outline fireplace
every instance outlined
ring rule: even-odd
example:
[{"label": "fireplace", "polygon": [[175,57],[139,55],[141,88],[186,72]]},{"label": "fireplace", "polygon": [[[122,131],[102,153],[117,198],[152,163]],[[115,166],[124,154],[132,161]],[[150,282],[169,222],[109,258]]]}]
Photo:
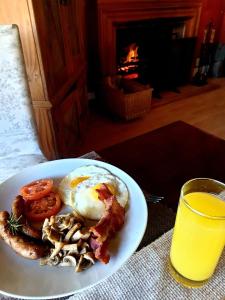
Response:
[{"label": "fireplace", "polygon": [[[139,90],[153,89],[153,95],[159,98],[170,93],[160,93],[164,90],[172,90],[179,93],[179,86],[184,84],[189,81],[194,70],[194,54],[203,0],[94,0],[90,4],[88,11],[88,21],[87,25],[88,31],[88,80],[89,90],[93,92],[93,96],[101,109],[107,106],[105,98],[107,94],[105,91],[109,88],[108,83],[121,76],[125,77],[125,80],[115,80],[120,83],[115,87],[127,92]],[[167,42],[167,52],[164,43],[165,39]]]},{"label": "fireplace", "polygon": [[[122,64],[129,69],[128,73],[133,73],[134,78],[139,73],[135,69],[145,68],[142,55],[145,51],[153,51],[158,52],[157,48],[150,49],[150,40],[157,45],[157,35],[164,36],[165,39],[170,38],[170,55],[175,55],[175,51],[180,51],[186,47],[193,53],[196,35],[197,36],[199,20],[201,11],[201,0],[160,0],[156,1],[146,0],[97,0],[97,10],[98,26],[97,30],[98,40],[98,53],[99,63],[95,75],[99,70],[100,78],[117,73]],[[130,47],[134,54],[130,66],[127,63],[127,58],[123,51]],[[146,39],[146,32],[146,31],[152,31],[148,41]],[[147,50],[143,50],[143,43],[147,44]],[[140,36],[145,36],[144,41],[140,42]],[[145,64],[149,58],[144,54]],[[156,26],[157,30],[154,35],[154,26]],[[158,60],[154,60],[155,64],[160,63]],[[159,32],[163,27],[165,32]],[[131,32],[126,35],[125,32]],[[132,29],[134,29],[131,35]],[[163,44],[160,46],[163,48]]]},{"label": "fireplace", "polygon": [[116,55],[117,73],[121,75],[126,79],[134,79],[143,84],[150,84],[154,89],[155,96],[160,97],[160,92],[166,90],[179,91],[178,87],[187,83],[190,78],[196,40],[196,37],[185,37],[186,23],[190,18],[185,17],[178,17],[176,18],[159,18],[146,21],[138,21],[118,24],[116,31]]}]

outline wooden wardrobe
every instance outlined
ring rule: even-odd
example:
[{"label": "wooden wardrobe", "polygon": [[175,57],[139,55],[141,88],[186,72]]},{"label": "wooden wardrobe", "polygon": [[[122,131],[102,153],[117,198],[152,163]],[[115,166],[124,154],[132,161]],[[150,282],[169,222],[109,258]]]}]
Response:
[{"label": "wooden wardrobe", "polygon": [[64,158],[76,153],[76,146],[80,141],[87,122],[88,110],[86,83],[86,79],[87,67],[86,63],[85,18],[85,0],[0,0],[0,24],[15,24],[18,26],[25,65],[32,102],[34,109],[40,144],[45,156],[49,159]]}]

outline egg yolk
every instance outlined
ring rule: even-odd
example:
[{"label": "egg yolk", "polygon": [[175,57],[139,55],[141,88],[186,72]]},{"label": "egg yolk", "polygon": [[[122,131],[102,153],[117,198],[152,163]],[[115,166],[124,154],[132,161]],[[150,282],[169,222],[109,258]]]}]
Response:
[{"label": "egg yolk", "polygon": [[77,185],[86,180],[89,179],[89,176],[81,176],[83,177],[78,177],[74,179],[70,182],[70,187],[72,188],[76,188]]},{"label": "egg yolk", "polygon": [[[100,189],[101,188],[101,184],[102,183],[98,184],[93,187],[91,192],[92,196],[95,200],[99,200],[98,195],[97,189]],[[116,195],[116,190],[115,186],[114,186],[110,184],[106,184],[108,188],[113,195]]]}]

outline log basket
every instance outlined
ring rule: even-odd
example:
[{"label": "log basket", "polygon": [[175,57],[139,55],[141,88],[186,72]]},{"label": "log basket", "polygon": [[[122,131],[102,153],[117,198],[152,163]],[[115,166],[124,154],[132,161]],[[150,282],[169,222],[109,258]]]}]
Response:
[{"label": "log basket", "polygon": [[132,80],[124,80],[122,76],[118,75],[114,76],[109,76],[104,79],[103,84],[102,90],[104,99],[110,112],[118,116],[123,119],[127,120],[131,120],[142,116],[150,111],[152,94],[153,89],[148,85],[144,85]]}]

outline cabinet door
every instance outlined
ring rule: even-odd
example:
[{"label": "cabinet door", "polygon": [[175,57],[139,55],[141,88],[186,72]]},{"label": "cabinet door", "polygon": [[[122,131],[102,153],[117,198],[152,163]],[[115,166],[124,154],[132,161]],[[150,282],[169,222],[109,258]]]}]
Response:
[{"label": "cabinet door", "polygon": [[79,142],[80,138],[80,129],[78,113],[78,93],[76,89],[66,97],[64,101],[53,110],[53,114],[58,150],[60,158],[69,157],[76,153],[76,147]]},{"label": "cabinet door", "polygon": [[55,126],[56,135],[58,147],[58,150],[60,157],[69,157],[77,155],[77,151],[78,145],[80,145],[85,136],[88,124],[87,120],[88,118],[88,105],[87,98],[86,81],[86,77],[84,73],[76,82],[73,89],[62,102],[61,104],[56,106],[53,110],[53,115]]},{"label": "cabinet door", "polygon": [[85,0],[61,0],[61,7],[60,11],[62,30],[64,37],[65,37],[64,42],[64,47],[66,55],[67,62],[68,68],[68,74],[76,76],[79,72],[79,68],[84,64],[86,60],[86,40],[85,35],[86,37],[85,22]]},{"label": "cabinet door", "polygon": [[61,86],[65,84],[68,78],[67,71],[67,63],[66,54],[64,48],[64,40],[65,38],[62,31],[61,22],[61,6],[58,0],[33,0],[33,5],[40,48],[41,55],[45,76],[49,99],[50,97],[51,99]]},{"label": "cabinet door", "polygon": [[86,75],[87,74],[83,73],[82,74],[77,82],[76,88],[77,96],[77,108],[78,120],[79,130],[80,140],[84,139],[85,137],[85,133],[87,129],[88,123],[88,119],[89,113],[87,96],[86,79]]},{"label": "cabinet door", "polygon": [[33,0],[33,5],[41,55],[45,76],[48,95],[52,103],[58,103],[73,83],[78,77],[85,64],[85,21],[84,15],[85,11],[84,0]]}]

